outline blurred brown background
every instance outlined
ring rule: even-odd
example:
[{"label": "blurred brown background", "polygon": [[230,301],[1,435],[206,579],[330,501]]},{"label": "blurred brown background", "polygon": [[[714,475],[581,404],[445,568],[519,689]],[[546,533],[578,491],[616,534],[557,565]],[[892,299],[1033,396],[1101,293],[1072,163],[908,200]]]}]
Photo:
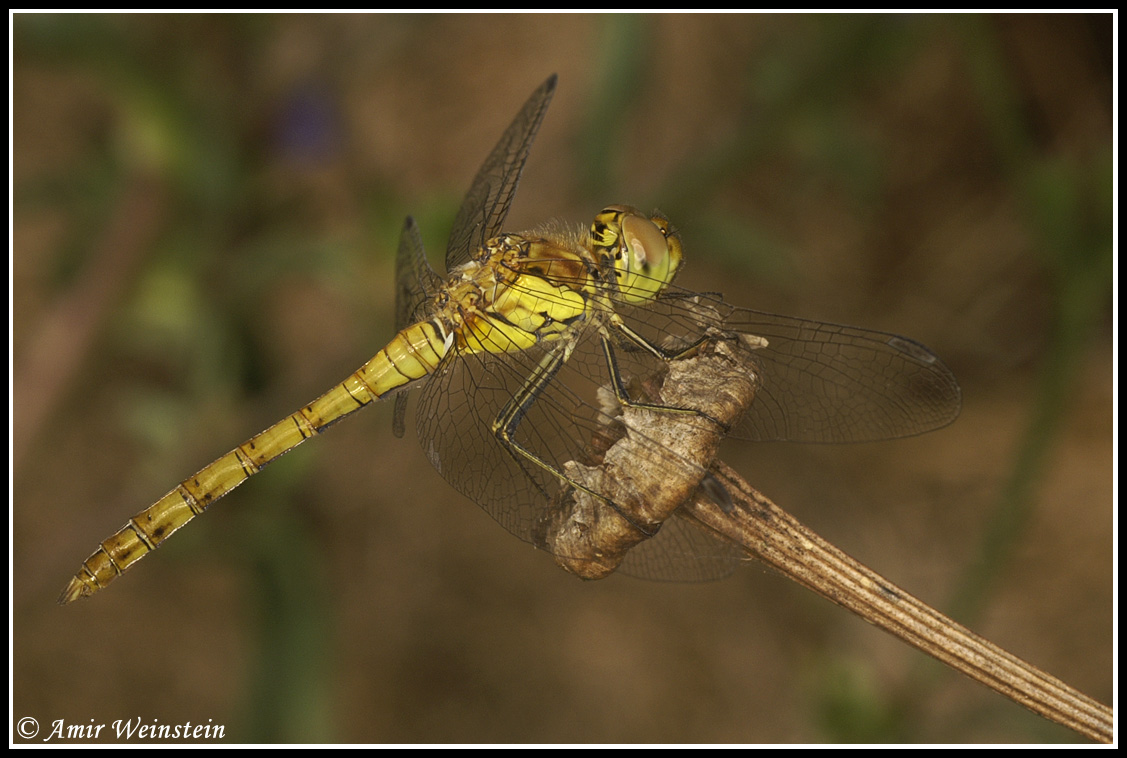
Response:
[{"label": "blurred brown background", "polygon": [[393,254],[404,215],[417,216],[435,261],[471,176],[528,94],[553,71],[561,84],[531,156],[508,226],[515,231],[553,217],[584,223],[609,202],[661,208],[683,232],[687,264],[679,285],[724,292],[731,303],[909,334],[932,347],[961,379],[965,411],[952,427],[915,439],[862,446],[730,445],[724,457],[767,494],[847,552],[997,643],[1109,705],[1112,691],[1112,289],[1111,16],[42,16],[14,18],[13,129],[13,715],[83,724],[128,719],[224,724],[228,741],[469,742],[1074,741],[1073,737],[753,563],[722,583],[674,586],[616,577],[589,585],[566,575],[448,487],[412,441],[392,438],[390,403],[359,415],[270,467],[97,597],[60,609],[56,594],[99,541],[190,473],[345,377],[392,336]]}]

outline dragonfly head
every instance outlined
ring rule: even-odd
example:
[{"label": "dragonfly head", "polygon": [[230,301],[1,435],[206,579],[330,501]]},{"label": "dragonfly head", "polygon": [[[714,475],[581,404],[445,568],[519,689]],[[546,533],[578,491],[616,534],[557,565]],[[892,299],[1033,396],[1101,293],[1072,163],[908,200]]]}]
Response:
[{"label": "dragonfly head", "polygon": [[671,281],[679,268],[682,258],[682,250],[679,237],[664,217],[658,214],[647,216],[633,207],[615,205],[608,207],[595,217],[590,234],[592,246],[598,258],[612,266],[620,295],[626,302],[638,304],[655,299]]}]

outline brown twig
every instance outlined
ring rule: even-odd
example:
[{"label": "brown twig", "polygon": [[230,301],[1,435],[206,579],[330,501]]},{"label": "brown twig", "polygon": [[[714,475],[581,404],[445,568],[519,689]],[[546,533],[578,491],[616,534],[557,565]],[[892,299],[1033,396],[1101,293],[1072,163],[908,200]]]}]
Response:
[{"label": "brown twig", "polygon": [[711,470],[725,485],[736,507],[726,512],[706,497],[695,496],[680,512],[746,549],[748,554],[835,603],[1038,714],[1096,741],[1111,742],[1113,733],[1112,710],[981,637],[896,586],[818,536],[741,479],[738,474],[718,460]]},{"label": "brown twig", "polygon": [[[566,464],[567,474],[602,497],[568,488],[550,530],[546,545],[564,568],[589,579],[612,572],[631,550],[671,516],[688,519],[826,598],[1042,716],[1096,741],[1111,742],[1113,733],[1113,713],[1106,707],[977,635],[907,593],[819,537],[744,481],[736,472],[714,458],[720,440],[755,397],[755,367],[739,361],[746,351],[731,350],[722,338],[688,359],[673,361],[657,395],[668,406],[697,409],[708,416],[665,412],[644,407],[626,407],[616,425],[618,432],[592,460]],[[729,497],[716,496],[717,482]],[[615,502],[617,510],[607,505],[603,498]]]}]

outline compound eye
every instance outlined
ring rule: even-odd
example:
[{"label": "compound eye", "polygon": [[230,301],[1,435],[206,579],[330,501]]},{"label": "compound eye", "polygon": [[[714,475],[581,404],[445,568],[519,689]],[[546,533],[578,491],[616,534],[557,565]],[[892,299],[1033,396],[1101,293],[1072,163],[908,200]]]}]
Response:
[{"label": "compound eye", "polygon": [[668,243],[658,226],[648,219],[638,215],[625,215],[621,223],[623,238],[630,257],[629,266],[631,270],[644,271],[661,265],[666,259],[669,253]]}]

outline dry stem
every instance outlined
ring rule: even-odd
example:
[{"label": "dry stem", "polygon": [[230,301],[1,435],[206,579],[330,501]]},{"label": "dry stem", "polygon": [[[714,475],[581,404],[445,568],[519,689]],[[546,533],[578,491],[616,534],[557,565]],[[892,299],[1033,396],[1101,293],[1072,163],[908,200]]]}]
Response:
[{"label": "dry stem", "polygon": [[[594,460],[568,463],[568,476],[617,505],[617,511],[599,497],[569,488],[558,501],[546,545],[564,568],[586,578],[597,578],[613,571],[631,549],[671,515],[691,520],[806,587],[1022,705],[1095,741],[1111,742],[1113,733],[1113,711],[984,639],[915,598],[822,539],[741,479],[738,474],[714,458],[720,440],[754,398],[755,367],[739,360],[747,351],[731,350],[721,338],[693,357],[672,362],[657,396],[668,406],[698,409],[717,424],[699,416],[625,407],[614,443],[607,442]],[[725,489],[732,502],[706,494],[700,484],[706,472]]]}]

